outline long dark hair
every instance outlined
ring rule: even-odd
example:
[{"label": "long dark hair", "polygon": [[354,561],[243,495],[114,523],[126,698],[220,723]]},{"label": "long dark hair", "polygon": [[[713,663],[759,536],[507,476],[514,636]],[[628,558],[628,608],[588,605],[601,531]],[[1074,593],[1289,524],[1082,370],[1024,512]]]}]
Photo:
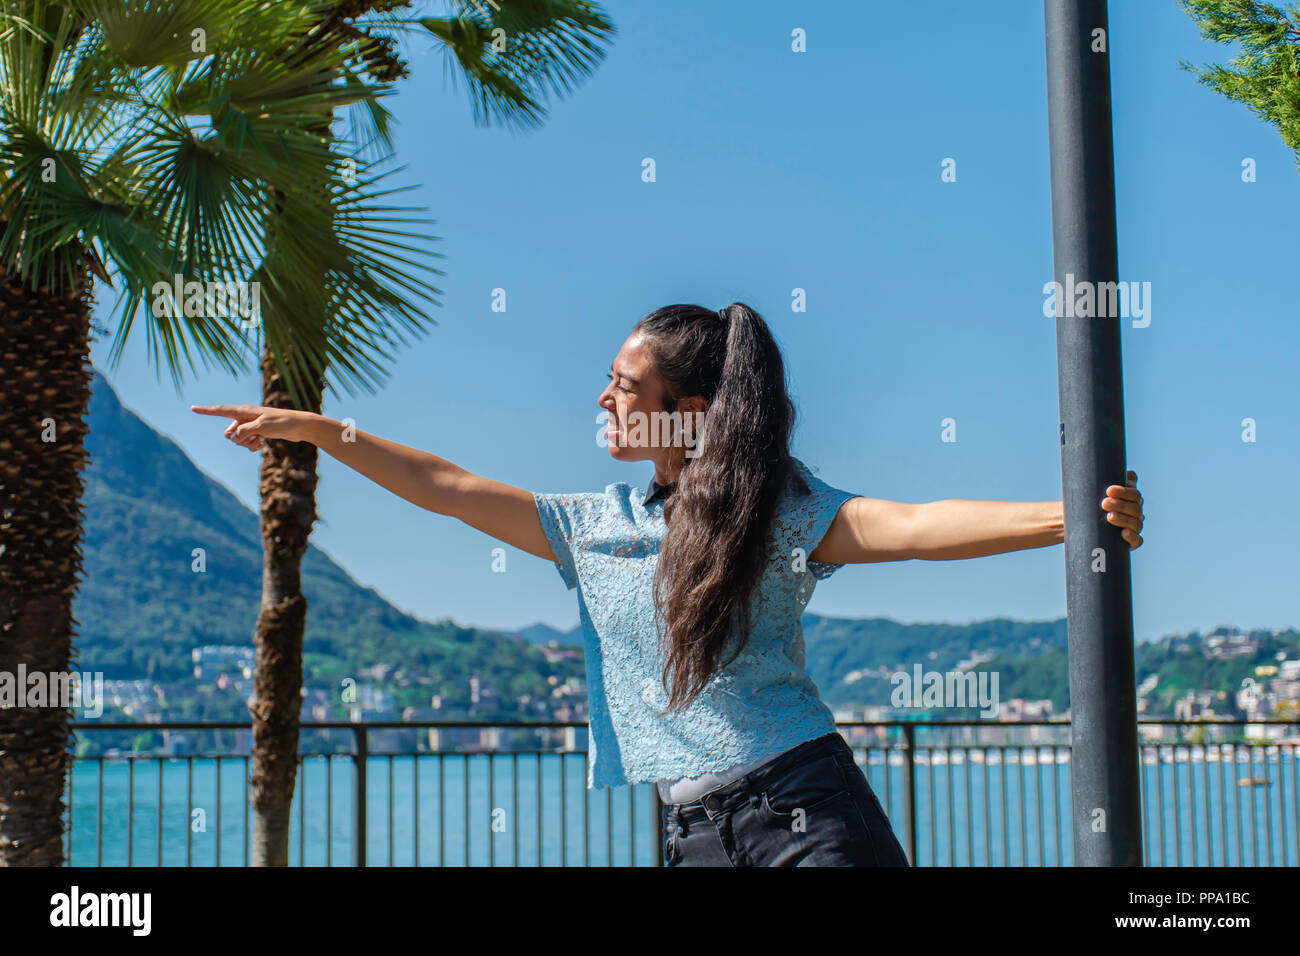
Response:
[{"label": "long dark hair", "polygon": [[[657,310],[636,323],[666,389],[665,411],[674,411],[676,400],[699,395],[708,401],[695,457],[687,457],[663,510],[667,528],[661,543],[654,583],[656,611],[668,634],[663,680],[670,697],[666,712],[678,712],[690,705],[717,672],[743,651],[751,625],[751,599],[769,559],[768,537],[777,499],[791,480],[797,492],[806,493],[808,488],[794,469],[788,446],[796,412],[787,392],[782,357],[768,327],[757,311],[735,302],[719,312],[693,305],[672,305]],[[724,664],[718,663],[734,631],[740,635],[734,654]]]}]

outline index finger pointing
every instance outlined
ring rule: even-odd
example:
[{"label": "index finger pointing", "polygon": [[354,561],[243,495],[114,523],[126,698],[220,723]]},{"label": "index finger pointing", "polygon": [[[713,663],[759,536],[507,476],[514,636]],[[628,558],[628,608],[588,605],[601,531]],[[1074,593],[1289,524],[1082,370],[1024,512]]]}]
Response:
[{"label": "index finger pointing", "polygon": [[192,405],[191,410],[196,413],[221,417],[241,418],[247,414],[240,406],[222,405],[203,406],[197,405]]}]

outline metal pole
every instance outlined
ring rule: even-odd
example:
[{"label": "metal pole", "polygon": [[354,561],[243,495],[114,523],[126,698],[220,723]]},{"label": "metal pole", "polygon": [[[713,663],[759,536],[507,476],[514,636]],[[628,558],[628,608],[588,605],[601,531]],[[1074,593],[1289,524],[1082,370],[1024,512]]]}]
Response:
[{"label": "metal pole", "polygon": [[[1072,829],[1077,866],[1142,866],[1136,704],[1129,547],[1099,507],[1107,485],[1123,484],[1126,468],[1118,298],[1114,176],[1108,56],[1110,38],[1105,0],[1045,0],[1045,16],[1056,313],[1070,674]],[[1084,284],[1092,284],[1093,308],[1087,309]]]}]

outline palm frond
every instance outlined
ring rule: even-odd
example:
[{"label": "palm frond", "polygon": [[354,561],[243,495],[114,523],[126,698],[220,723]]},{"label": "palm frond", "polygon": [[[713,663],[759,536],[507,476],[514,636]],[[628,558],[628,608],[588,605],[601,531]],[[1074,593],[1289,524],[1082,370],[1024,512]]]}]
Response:
[{"label": "palm frond", "polygon": [[[291,388],[304,386],[316,370],[330,368],[329,389],[337,394],[338,385],[349,395],[376,387],[386,378],[385,363],[393,360],[387,345],[406,344],[436,322],[427,316],[427,307],[437,304],[442,292],[431,280],[443,273],[434,263],[443,256],[429,247],[440,240],[425,231],[433,222],[422,217],[423,208],[394,203],[393,197],[412,188],[387,186],[387,181],[402,170],[370,165],[359,168],[355,175],[340,175],[332,184],[329,220],[305,219],[291,195],[276,221],[282,224],[268,244],[268,256],[259,272],[267,291],[263,313],[266,341]],[[311,331],[286,333],[290,313],[314,315],[321,323]]]},{"label": "palm frond", "polygon": [[[0,263],[40,284],[59,280],[82,258],[103,264],[116,292],[116,327],[109,358],[116,367],[130,333],[143,321],[150,360],[168,367],[175,383],[198,365],[242,372],[265,345],[300,404],[324,371],[328,388],[354,394],[381,384],[398,348],[436,324],[427,314],[442,295],[427,210],[406,204],[391,165],[391,118],[384,102],[394,89],[377,71],[399,65],[373,37],[401,27],[400,0],[270,2],[263,0],[15,0],[0,13],[0,217]],[[468,13],[434,26],[472,84],[476,115],[527,124],[544,115],[543,98],[567,90],[595,67],[612,27],[592,3],[511,0],[514,9],[479,18]],[[203,292],[230,283],[257,289],[260,322],[251,329],[243,317],[207,307]],[[348,135],[336,136],[332,126],[345,110],[352,121]],[[364,30],[347,19],[358,12],[372,17]]]},{"label": "palm frond", "polygon": [[219,38],[237,27],[238,5],[221,0],[71,0],[67,5],[95,26],[104,46],[122,66],[128,69],[183,65],[207,55],[208,37]]},{"label": "palm frond", "polygon": [[444,64],[454,82],[457,75],[466,82],[476,124],[485,125],[495,119],[510,127],[523,128],[539,126],[548,112],[541,101],[566,95],[593,72],[606,55],[603,46],[617,34],[613,23],[598,4],[584,0],[517,0],[489,5],[489,0],[462,1],[458,15],[422,18],[417,22],[443,44]]}]

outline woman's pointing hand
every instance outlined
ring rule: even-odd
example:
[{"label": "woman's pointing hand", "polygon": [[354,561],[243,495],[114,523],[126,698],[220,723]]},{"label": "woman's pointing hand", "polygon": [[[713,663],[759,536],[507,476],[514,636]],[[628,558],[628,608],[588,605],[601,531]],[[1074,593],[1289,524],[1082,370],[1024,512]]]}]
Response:
[{"label": "woman's pointing hand", "polygon": [[308,424],[317,417],[310,412],[251,405],[223,405],[201,406],[195,405],[190,407],[195,413],[233,419],[224,434],[228,438],[251,451],[262,450],[267,439],[280,439],[290,441],[305,441]]}]

